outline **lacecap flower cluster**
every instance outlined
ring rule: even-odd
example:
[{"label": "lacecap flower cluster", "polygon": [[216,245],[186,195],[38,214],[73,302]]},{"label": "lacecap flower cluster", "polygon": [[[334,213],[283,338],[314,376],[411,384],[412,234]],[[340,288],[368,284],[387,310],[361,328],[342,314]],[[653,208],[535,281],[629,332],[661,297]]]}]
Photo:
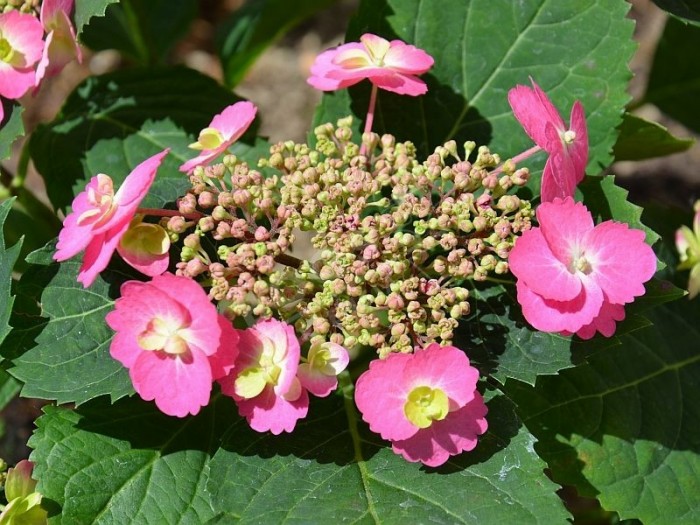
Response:
[{"label": "lacecap flower cluster", "polygon": [[[76,198],[60,235],[55,258],[61,261],[85,251],[78,281],[89,287],[116,252],[150,281],[126,281],[106,322],[115,331],[110,354],[128,369],[135,391],[167,414],[179,417],[195,414],[209,402],[214,384],[235,401],[240,415],[258,432],[289,433],[308,412],[311,396],[329,396],[342,381],[350,383],[349,363],[364,353],[374,357],[355,382],[355,400],[364,420],[406,459],[438,467],[452,455],[473,449],[487,428],[487,408],[476,386],[480,375],[463,350],[452,346],[455,329],[472,310],[468,283],[515,275],[524,316],[536,329],[592,337],[596,331],[611,336],[624,305],[643,292],[643,283],[652,276],[656,261],[641,232],[611,221],[595,226],[585,206],[571,199],[577,183],[583,179],[588,145],[582,106],[575,104],[569,130],[541,88],[518,86],[508,95],[515,114],[537,145],[509,159],[471,142],[442,144],[421,160],[412,144],[370,130],[378,88],[417,97],[429,88],[418,76],[432,67],[432,58],[423,51],[402,42],[365,34],[360,41],[323,52],[313,67],[309,83],[322,90],[340,89],[368,78],[373,87],[363,135],[356,140],[351,117],[315,128],[316,146],[285,141],[271,146],[267,155],[251,164],[227,151],[255,119],[257,109],[251,102],[238,102],[216,115],[191,146],[200,153],[180,167],[192,185],[172,209],[139,208],[168,149],[139,164],[116,191],[108,175],[96,175]],[[529,179],[529,170],[519,164],[541,148],[549,153],[540,208],[515,194]],[[308,260],[298,256],[298,238],[307,232],[315,252]],[[623,252],[635,254],[633,269],[622,260]]]}]

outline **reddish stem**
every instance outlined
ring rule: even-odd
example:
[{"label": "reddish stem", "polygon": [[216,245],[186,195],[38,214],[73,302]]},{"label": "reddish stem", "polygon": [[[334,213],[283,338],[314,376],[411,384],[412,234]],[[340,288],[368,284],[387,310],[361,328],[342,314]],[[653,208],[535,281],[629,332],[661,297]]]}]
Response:
[{"label": "reddish stem", "polygon": [[[542,148],[537,145],[515,156],[510,159],[514,164],[516,164],[526,159],[542,150]],[[496,175],[503,171],[503,163],[494,170],[490,173]]]},{"label": "reddish stem", "polygon": [[301,266],[302,262],[301,260],[295,257],[283,253],[278,255],[274,258],[276,262],[284,265],[290,267],[297,269]]},{"label": "reddish stem", "polygon": [[149,208],[140,208],[135,212],[140,214],[147,215],[165,217],[169,217],[180,216],[192,220],[197,220],[205,216],[203,214],[198,212],[188,213],[182,213],[176,210],[169,210]]},{"label": "reddish stem", "polygon": [[[377,94],[378,89],[376,85],[372,83],[372,87],[369,104],[363,135],[371,133],[374,117],[374,113],[376,104]],[[360,152],[361,155],[367,154],[367,147],[363,140]]]}]

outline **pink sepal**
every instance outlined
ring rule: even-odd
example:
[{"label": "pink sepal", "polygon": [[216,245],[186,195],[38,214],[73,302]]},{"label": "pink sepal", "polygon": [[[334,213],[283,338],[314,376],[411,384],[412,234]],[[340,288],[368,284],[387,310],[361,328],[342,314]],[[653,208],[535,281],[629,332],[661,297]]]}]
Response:
[{"label": "pink sepal", "polygon": [[156,406],[165,414],[178,417],[184,417],[189,414],[196,415],[209,401],[212,385],[212,374],[208,359],[202,352],[192,352],[185,357],[168,355],[162,352],[148,351],[142,351],[130,370],[130,376],[135,389],[142,398],[147,401],[155,400]]},{"label": "pink sepal", "polygon": [[207,127],[217,129],[221,134],[224,140],[218,147],[210,149],[205,149],[196,157],[182,164],[179,169],[183,172],[188,173],[198,166],[206,165],[226,150],[232,144],[242,136],[253,121],[257,111],[257,107],[249,101],[241,101],[227,107],[220,113],[215,116]]},{"label": "pink sepal", "polygon": [[283,397],[276,395],[273,388],[268,385],[260,395],[252,399],[236,399],[240,415],[245,417],[252,429],[261,432],[269,431],[276,435],[286,432],[292,432],[298,420],[304,418],[308,414],[309,399],[307,391],[302,388],[298,398],[293,401],[289,401]]},{"label": "pink sepal", "polygon": [[606,299],[604,302],[598,315],[589,325],[584,326],[576,332],[576,335],[585,340],[591,339],[597,332],[606,337],[610,337],[615,334],[616,327],[616,323],[625,319],[625,313],[623,305],[609,303]]},{"label": "pink sepal", "polygon": [[485,417],[488,411],[481,395],[476,391],[471,401],[458,410],[449,413],[444,420],[436,421],[428,428],[419,430],[414,436],[405,440],[395,441],[392,444],[393,451],[411,462],[420,462],[431,467],[437,467],[445,463],[451,456],[472,450],[476,447],[479,435],[483,435],[486,431],[488,426]]}]

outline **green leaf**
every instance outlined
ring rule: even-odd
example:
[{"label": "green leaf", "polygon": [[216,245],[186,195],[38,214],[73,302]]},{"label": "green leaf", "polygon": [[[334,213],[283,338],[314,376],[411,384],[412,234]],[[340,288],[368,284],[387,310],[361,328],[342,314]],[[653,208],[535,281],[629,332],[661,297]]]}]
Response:
[{"label": "green leaf", "polygon": [[503,384],[509,376],[533,385],[538,376],[544,374],[555,374],[560,370],[574,365],[572,338],[538,331],[532,328],[523,317],[517,300],[514,286],[491,285],[493,286],[476,288],[471,291],[475,312],[474,316],[461,322],[456,332],[455,345],[465,350],[473,364],[477,367],[482,375],[488,375]]},{"label": "green leaf", "polygon": [[[0,369],[0,410],[3,410],[15,397],[20,390],[21,386],[19,382],[18,382],[4,370]],[[2,431],[0,431],[0,436],[2,435]]]},{"label": "green leaf", "polygon": [[691,138],[684,139],[673,136],[667,128],[658,123],[646,120],[625,112],[623,122],[619,128],[620,134],[613,150],[615,159],[619,161],[628,160],[640,160],[669,155],[687,150],[693,146],[695,140]]},{"label": "green leaf", "polygon": [[[56,236],[56,230],[52,227],[42,227],[42,221],[38,214],[33,214],[23,206],[24,203],[18,198],[7,217],[5,229],[6,242],[12,244],[22,240],[22,244],[19,255],[14,268],[14,272],[22,273],[27,270],[28,264],[25,260],[28,254],[43,247]],[[23,188],[17,193],[29,193],[29,191]],[[54,215],[54,220],[58,220]],[[26,227],[31,224],[31,228]]]},{"label": "green leaf", "polygon": [[[0,345],[11,331],[12,327],[9,322],[15,298],[12,294],[12,272],[22,247],[22,238],[18,239],[10,248],[6,247],[4,229],[5,221],[12,207],[14,199],[9,199],[0,203]],[[20,384],[0,368],[0,411],[13,398],[19,390]]]},{"label": "green leaf", "polygon": [[37,489],[49,500],[62,508],[61,520],[66,523],[203,523],[214,516],[205,488],[210,449],[216,443],[210,440],[216,433],[215,425],[226,416],[215,407],[206,408],[198,417],[185,420],[167,417],[149,405],[134,399],[121,402],[114,406],[98,403],[77,411],[53,407],[45,407],[46,414],[36,421],[38,430],[28,443],[34,450],[31,457],[35,464],[34,475],[40,480]]},{"label": "green leaf", "polygon": [[700,7],[695,0],[654,0],[654,3],[659,7],[685,22],[691,24],[700,25]]},{"label": "green leaf", "polygon": [[[25,383],[22,389],[23,396],[80,404],[102,395],[109,395],[113,401],[134,392],[125,368],[110,356],[109,347],[113,334],[103,319],[113,306],[112,296],[116,295],[119,285],[125,278],[122,267],[106,270],[87,291],[76,281],[80,261],[69,261],[60,265],[53,263],[49,260],[39,261],[47,266],[39,265],[25,273],[20,284],[20,293],[26,302],[18,307],[17,317],[23,319],[16,332],[8,340],[5,356],[13,361],[8,371],[15,377]],[[48,250],[43,252],[43,258],[52,253]],[[36,312],[37,301],[42,311]]]},{"label": "green leaf", "polygon": [[403,461],[360,422],[354,408],[337,396],[312,402],[310,417],[298,424],[293,434],[280,436],[255,433],[238,417],[232,400],[221,396],[195,417],[182,420],[159,415],[153,406],[136,399],[123,400],[111,407],[95,402],[74,412],[48,406],[30,443],[39,490],[62,510],[62,520],[78,523],[169,522],[178,521],[200,523],[215,517],[221,522],[266,523],[324,523],[341,518],[349,522],[398,524],[434,521],[448,523],[563,523],[568,516],[555,492],[557,488],[543,473],[544,463],[535,455],[532,436],[521,427],[510,402],[500,394],[489,400],[489,430],[474,451],[460,455],[437,471]]},{"label": "green leaf", "polygon": [[4,225],[7,217],[13,205],[14,199],[8,199],[0,203],[0,342],[1,344],[11,329],[9,322],[11,312],[14,301],[11,291],[12,283],[12,272],[22,246],[22,238],[18,239],[13,246],[8,248],[5,243]]},{"label": "green leaf", "polygon": [[[170,192],[160,193],[160,199],[174,200],[186,185],[188,179],[176,168],[194,154],[185,147],[211,120],[216,113],[238,99],[211,79],[187,68],[160,68],[123,71],[86,79],[70,96],[58,117],[52,123],[39,126],[32,136],[30,143],[30,151],[36,167],[44,178],[51,201],[56,208],[65,210],[75,194],[83,189],[85,182],[98,173],[106,173],[120,182],[134,166],[167,147],[173,147],[173,152],[165,160],[160,169],[156,186],[167,187],[166,178],[175,183]],[[107,171],[111,167],[119,171]]]},{"label": "green leaf", "polygon": [[614,176],[588,176],[577,188],[583,193],[585,205],[591,212],[596,223],[611,219],[620,222],[626,222],[631,228],[643,230],[646,235],[645,241],[651,246],[659,239],[659,235],[642,223],[641,218],[643,208],[632,203],[627,200],[628,191],[616,185]]},{"label": "green leaf", "polygon": [[696,132],[700,132],[700,111],[696,102],[700,96],[700,70],[694,62],[695,52],[700,46],[700,27],[685,24],[677,19],[669,18],[655,54],[650,74],[645,101],[653,103],[665,113]]},{"label": "green leaf", "polygon": [[510,381],[505,389],[518,406],[518,413],[539,441],[535,449],[548,462],[555,481],[575,485],[581,494],[597,497],[605,509],[617,511],[622,519],[637,518],[646,524],[663,523],[697,523],[700,518],[700,433],[698,429],[700,398],[700,388],[697,379],[700,374],[700,332],[697,327],[700,303],[681,301],[656,309],[651,316],[654,326],[622,337],[623,345],[606,352],[599,352],[584,365],[561,372],[559,376],[539,378],[535,387]]},{"label": "green leaf", "polygon": [[[0,160],[4,160],[10,157],[12,150],[12,146],[16,139],[24,135],[24,129],[22,115],[25,107],[15,104],[5,104],[5,117],[0,124]],[[4,104],[1,99],[0,104]],[[10,108],[8,112],[8,107]]]},{"label": "green leaf", "polygon": [[93,17],[100,17],[104,16],[106,8],[111,4],[120,1],[118,0],[76,0],[74,18],[78,36],[81,36],[85,25],[88,24]]},{"label": "green leaf", "polygon": [[187,32],[198,11],[196,0],[123,0],[107,7],[104,17],[96,18],[86,27],[82,35],[82,42],[93,50],[117,49],[132,59],[144,65],[164,62],[171,49]]},{"label": "green leaf", "polygon": [[299,0],[292,2],[285,0],[249,0],[243,6],[233,12],[231,16],[217,28],[216,39],[217,51],[222,63],[225,84],[230,87],[236,86],[244,77],[249,68],[264,50],[278,40],[292,28],[318,11],[331,5],[337,0]]},{"label": "green leaf", "polygon": [[[398,38],[425,50],[435,58],[435,65],[423,78],[428,82],[428,94],[420,97],[400,96],[380,90],[375,118],[375,131],[395,134],[400,140],[412,140],[424,154],[451,138],[460,144],[466,140],[488,145],[506,159],[533,146],[508,106],[507,92],[517,84],[529,84],[530,75],[545,90],[566,120],[575,99],[581,100],[587,114],[590,143],[590,170],[609,164],[612,159],[610,152],[616,138],[622,108],[629,98],[626,90],[630,75],[627,64],[635,48],[632,38],[633,22],[625,17],[630,5],[621,0],[528,0],[518,3],[504,0],[364,0],[348,32],[347,41],[357,40],[363,32],[372,32],[387,38]],[[364,81],[356,87],[325,95],[316,115],[316,123],[335,121],[338,117],[353,114],[363,120],[368,107],[369,83]],[[545,155],[541,154],[526,165],[535,171],[543,166]]]}]

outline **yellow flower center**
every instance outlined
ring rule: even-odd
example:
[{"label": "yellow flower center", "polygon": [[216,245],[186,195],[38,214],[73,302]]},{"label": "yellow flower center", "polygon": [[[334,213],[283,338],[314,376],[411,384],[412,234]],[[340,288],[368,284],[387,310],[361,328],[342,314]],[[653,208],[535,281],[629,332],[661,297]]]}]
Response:
[{"label": "yellow flower center", "polygon": [[170,244],[170,240],[167,231],[158,224],[145,223],[141,222],[142,216],[137,216],[132,222],[120,241],[121,246],[130,252],[135,253],[155,255],[160,255],[164,254],[169,250]]},{"label": "yellow flower center", "polygon": [[117,208],[112,179],[108,176],[100,173],[97,177],[98,181],[97,188],[89,188],[87,192],[87,200],[91,207],[80,215],[77,220],[77,224],[81,226],[91,222],[94,229],[106,223],[113,215]]},{"label": "yellow flower center", "polygon": [[0,35],[0,60],[1,60],[7,63],[11,63],[14,53],[14,48],[10,45],[9,41]]},{"label": "yellow flower center", "polygon": [[567,130],[563,135],[562,137],[564,142],[568,145],[573,144],[576,138],[576,132],[572,130]]},{"label": "yellow flower center", "polygon": [[390,43],[386,39],[375,37],[369,37],[363,36],[360,40],[364,46],[373,64],[380,67],[384,66],[384,59],[390,48]]},{"label": "yellow flower center", "polygon": [[445,418],[449,411],[449,401],[447,396],[443,390],[438,388],[433,389],[427,386],[415,387],[408,395],[404,407],[404,413],[407,419],[414,425],[421,429],[430,427],[434,421],[439,421]]},{"label": "yellow flower center", "polygon": [[579,271],[587,275],[592,271],[592,266],[590,262],[586,258],[582,256],[575,260],[574,267],[576,271]]},{"label": "yellow flower center", "polygon": [[148,351],[162,351],[172,355],[180,355],[189,351],[189,347],[183,333],[183,328],[177,320],[165,318],[155,317],[149,321],[145,330],[137,338],[138,343],[141,348]]},{"label": "yellow flower center", "polygon": [[262,349],[257,363],[241,371],[236,378],[234,385],[236,395],[246,399],[251,399],[259,395],[267,385],[277,385],[283,368],[277,363],[284,358],[284,352],[276,352],[272,341],[261,334],[258,335],[262,343]]},{"label": "yellow flower center", "polygon": [[308,363],[311,369],[314,369],[325,375],[333,376],[337,374],[331,364],[334,359],[328,347],[327,342],[320,345],[315,345],[310,348],[307,358]]},{"label": "yellow flower center", "polygon": [[224,142],[224,138],[220,131],[214,128],[205,128],[199,133],[198,141],[189,145],[190,148],[198,150],[209,150],[217,148]]}]

